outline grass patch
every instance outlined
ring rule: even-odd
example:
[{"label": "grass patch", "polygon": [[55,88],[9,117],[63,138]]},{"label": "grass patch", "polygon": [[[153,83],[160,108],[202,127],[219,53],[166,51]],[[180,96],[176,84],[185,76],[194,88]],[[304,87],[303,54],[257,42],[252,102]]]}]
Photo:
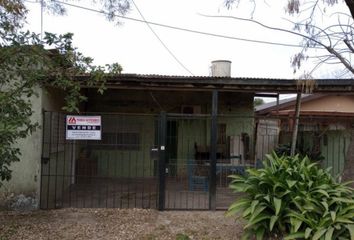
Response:
[{"label": "grass patch", "polygon": [[176,235],[176,240],[190,240],[190,237],[188,235],[181,233],[180,233]]}]

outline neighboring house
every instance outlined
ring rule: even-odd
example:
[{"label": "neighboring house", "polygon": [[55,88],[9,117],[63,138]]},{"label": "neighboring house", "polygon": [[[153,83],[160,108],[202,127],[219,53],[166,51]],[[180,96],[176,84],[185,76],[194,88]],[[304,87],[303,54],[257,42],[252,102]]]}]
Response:
[{"label": "neighboring house", "polygon": [[[255,123],[253,100],[257,92],[296,92],[297,88],[296,80],[284,80],[260,78],[233,78],[229,76],[221,76],[199,77],[122,74],[107,77],[106,90],[103,95],[97,93],[95,87],[85,85],[86,76],[77,76],[77,80],[82,82],[82,91],[89,99],[80,106],[80,114],[61,112],[64,94],[54,89],[42,89],[38,98],[34,98],[34,119],[42,125],[32,136],[21,142],[24,151],[21,161],[13,164],[13,178],[0,189],[5,199],[22,194],[33,197],[33,206],[39,200],[39,207],[44,209],[66,207],[130,207],[172,209],[214,209],[227,207],[234,198],[228,188],[228,174],[237,173],[239,166],[253,166],[255,162]],[[101,140],[67,140],[68,125],[78,116],[100,117]],[[337,91],[352,91],[347,87],[354,85],[352,80],[341,81],[319,80],[315,91],[325,92],[332,91],[334,86]],[[74,118],[67,119],[68,114]]]},{"label": "neighboring house", "polygon": [[[308,153],[315,160],[319,160],[323,167],[331,167],[332,174],[336,176],[343,173],[345,162],[349,147],[352,143],[354,116],[354,94],[312,94],[310,95],[303,95],[301,99],[301,106],[297,147],[300,151]],[[258,129],[258,146],[261,146],[264,140],[261,136],[267,127],[273,130],[272,141],[262,145],[271,146],[265,151],[270,151],[279,145],[291,143],[291,136],[294,124],[294,119],[296,98],[282,99],[278,104],[275,102],[264,104],[256,108],[256,114],[259,119],[263,119],[258,125],[263,127]]]}]

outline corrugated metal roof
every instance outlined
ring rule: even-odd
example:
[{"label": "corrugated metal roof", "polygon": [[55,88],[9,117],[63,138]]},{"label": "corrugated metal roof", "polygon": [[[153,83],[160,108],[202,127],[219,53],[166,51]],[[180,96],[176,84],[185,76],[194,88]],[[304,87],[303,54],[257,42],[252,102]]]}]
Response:
[{"label": "corrugated metal roof", "polygon": [[[202,76],[183,76],[171,75],[125,74],[111,75],[107,74],[106,79],[108,88],[157,89],[157,88],[170,89],[182,89],[205,90],[209,91],[213,89],[217,89],[223,91],[232,91],[261,92],[271,92],[294,93],[298,91],[298,81],[294,79],[264,78],[226,77]],[[354,79],[318,79],[313,92],[354,92]],[[81,75],[76,77],[82,84],[83,87],[90,87],[84,84],[89,75]]]}]

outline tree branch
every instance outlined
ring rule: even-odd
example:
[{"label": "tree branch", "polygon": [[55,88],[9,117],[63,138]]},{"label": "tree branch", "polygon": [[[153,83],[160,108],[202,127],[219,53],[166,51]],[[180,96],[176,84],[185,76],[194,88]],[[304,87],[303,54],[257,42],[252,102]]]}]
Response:
[{"label": "tree branch", "polygon": [[350,11],[352,17],[354,20],[354,0],[345,0],[346,3]]},{"label": "tree branch", "polygon": [[[207,15],[203,15],[201,16],[216,18],[224,18],[237,20],[249,22],[254,23],[268,29],[287,33],[299,36],[311,42],[315,45],[319,45],[325,49],[339,60],[348,70],[354,74],[354,69],[348,61],[337,51],[330,45],[326,45],[320,41],[317,40],[312,37],[296,32],[293,31],[280,28],[274,27],[269,26],[257,21],[252,19],[248,19],[232,16],[223,16]],[[330,42],[330,39],[327,33],[321,29],[315,26],[313,26],[326,35]],[[306,47],[306,43],[304,47],[305,49]]]},{"label": "tree branch", "polygon": [[350,50],[353,54],[354,53],[354,49],[352,45],[350,43],[348,39],[347,39],[343,40],[343,41]]}]

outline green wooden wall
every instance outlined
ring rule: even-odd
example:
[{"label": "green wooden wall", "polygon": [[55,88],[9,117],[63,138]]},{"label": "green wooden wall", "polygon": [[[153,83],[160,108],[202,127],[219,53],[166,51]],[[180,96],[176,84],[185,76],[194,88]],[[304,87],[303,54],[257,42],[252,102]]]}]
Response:
[{"label": "green wooden wall", "polygon": [[[129,124],[140,132],[140,149],[136,150],[110,150],[97,148],[93,148],[92,153],[93,157],[97,159],[99,176],[140,177],[153,176],[156,169],[156,163],[150,152],[151,148],[157,143],[156,138],[156,116],[163,110],[169,113],[181,113],[182,106],[191,105],[200,106],[201,114],[210,114],[211,110],[211,92],[180,92],[166,91],[162,92],[136,91],[128,90],[118,91],[110,90],[103,96],[96,95],[90,96],[86,107],[88,112],[106,112],[112,114],[111,117],[103,115],[102,123],[103,131],[119,131],[119,125],[122,124],[129,128]],[[169,121],[175,121],[176,147],[177,154],[169,162],[174,165],[185,166],[189,158],[194,157],[195,150],[194,143],[207,146],[210,145],[210,118],[179,118],[169,118]],[[219,114],[225,114],[232,115],[232,117],[219,117],[219,123],[226,123],[226,134],[229,136],[238,135],[245,132],[252,136],[253,132],[253,94],[249,93],[231,93],[227,92],[219,94]],[[115,113],[119,113],[122,117],[115,118]],[[130,115],[133,113],[140,113],[146,115]],[[247,116],[250,118],[243,118]]]},{"label": "green wooden wall", "polygon": [[344,168],[345,160],[348,149],[350,142],[350,132],[343,130],[339,130],[335,131],[330,131],[326,132],[328,140],[326,145],[324,145],[324,141],[321,141],[321,152],[325,159],[322,162],[322,166],[325,168],[331,168],[331,172],[333,176],[337,176],[342,174]]},{"label": "green wooden wall", "polygon": [[[102,123],[103,131],[129,131],[138,132],[140,135],[140,140],[139,149],[126,149],[122,150],[114,149],[101,149],[98,144],[98,147],[92,146],[92,158],[97,159],[97,172],[98,176],[111,177],[139,177],[154,176],[154,158],[151,157],[151,150],[154,146],[155,136],[155,117],[151,115],[152,116],[126,116],[122,117],[116,116],[109,116],[112,122],[110,124],[108,119],[103,116]],[[106,121],[108,126],[104,126]],[[115,124],[120,125],[122,126],[115,126]]]},{"label": "green wooden wall", "polygon": [[[350,142],[350,131],[342,130],[328,130],[321,137],[320,143],[320,147],[321,155],[325,158],[321,162],[321,166],[324,168],[330,168],[332,175],[336,177],[342,173],[344,168],[345,160],[348,149]],[[305,149],[311,149],[313,145],[313,140],[314,132],[299,132],[298,137],[298,142],[303,138],[303,144]],[[282,139],[279,141],[282,143],[289,143],[291,138],[291,134],[290,133],[286,134],[283,134]]]}]

